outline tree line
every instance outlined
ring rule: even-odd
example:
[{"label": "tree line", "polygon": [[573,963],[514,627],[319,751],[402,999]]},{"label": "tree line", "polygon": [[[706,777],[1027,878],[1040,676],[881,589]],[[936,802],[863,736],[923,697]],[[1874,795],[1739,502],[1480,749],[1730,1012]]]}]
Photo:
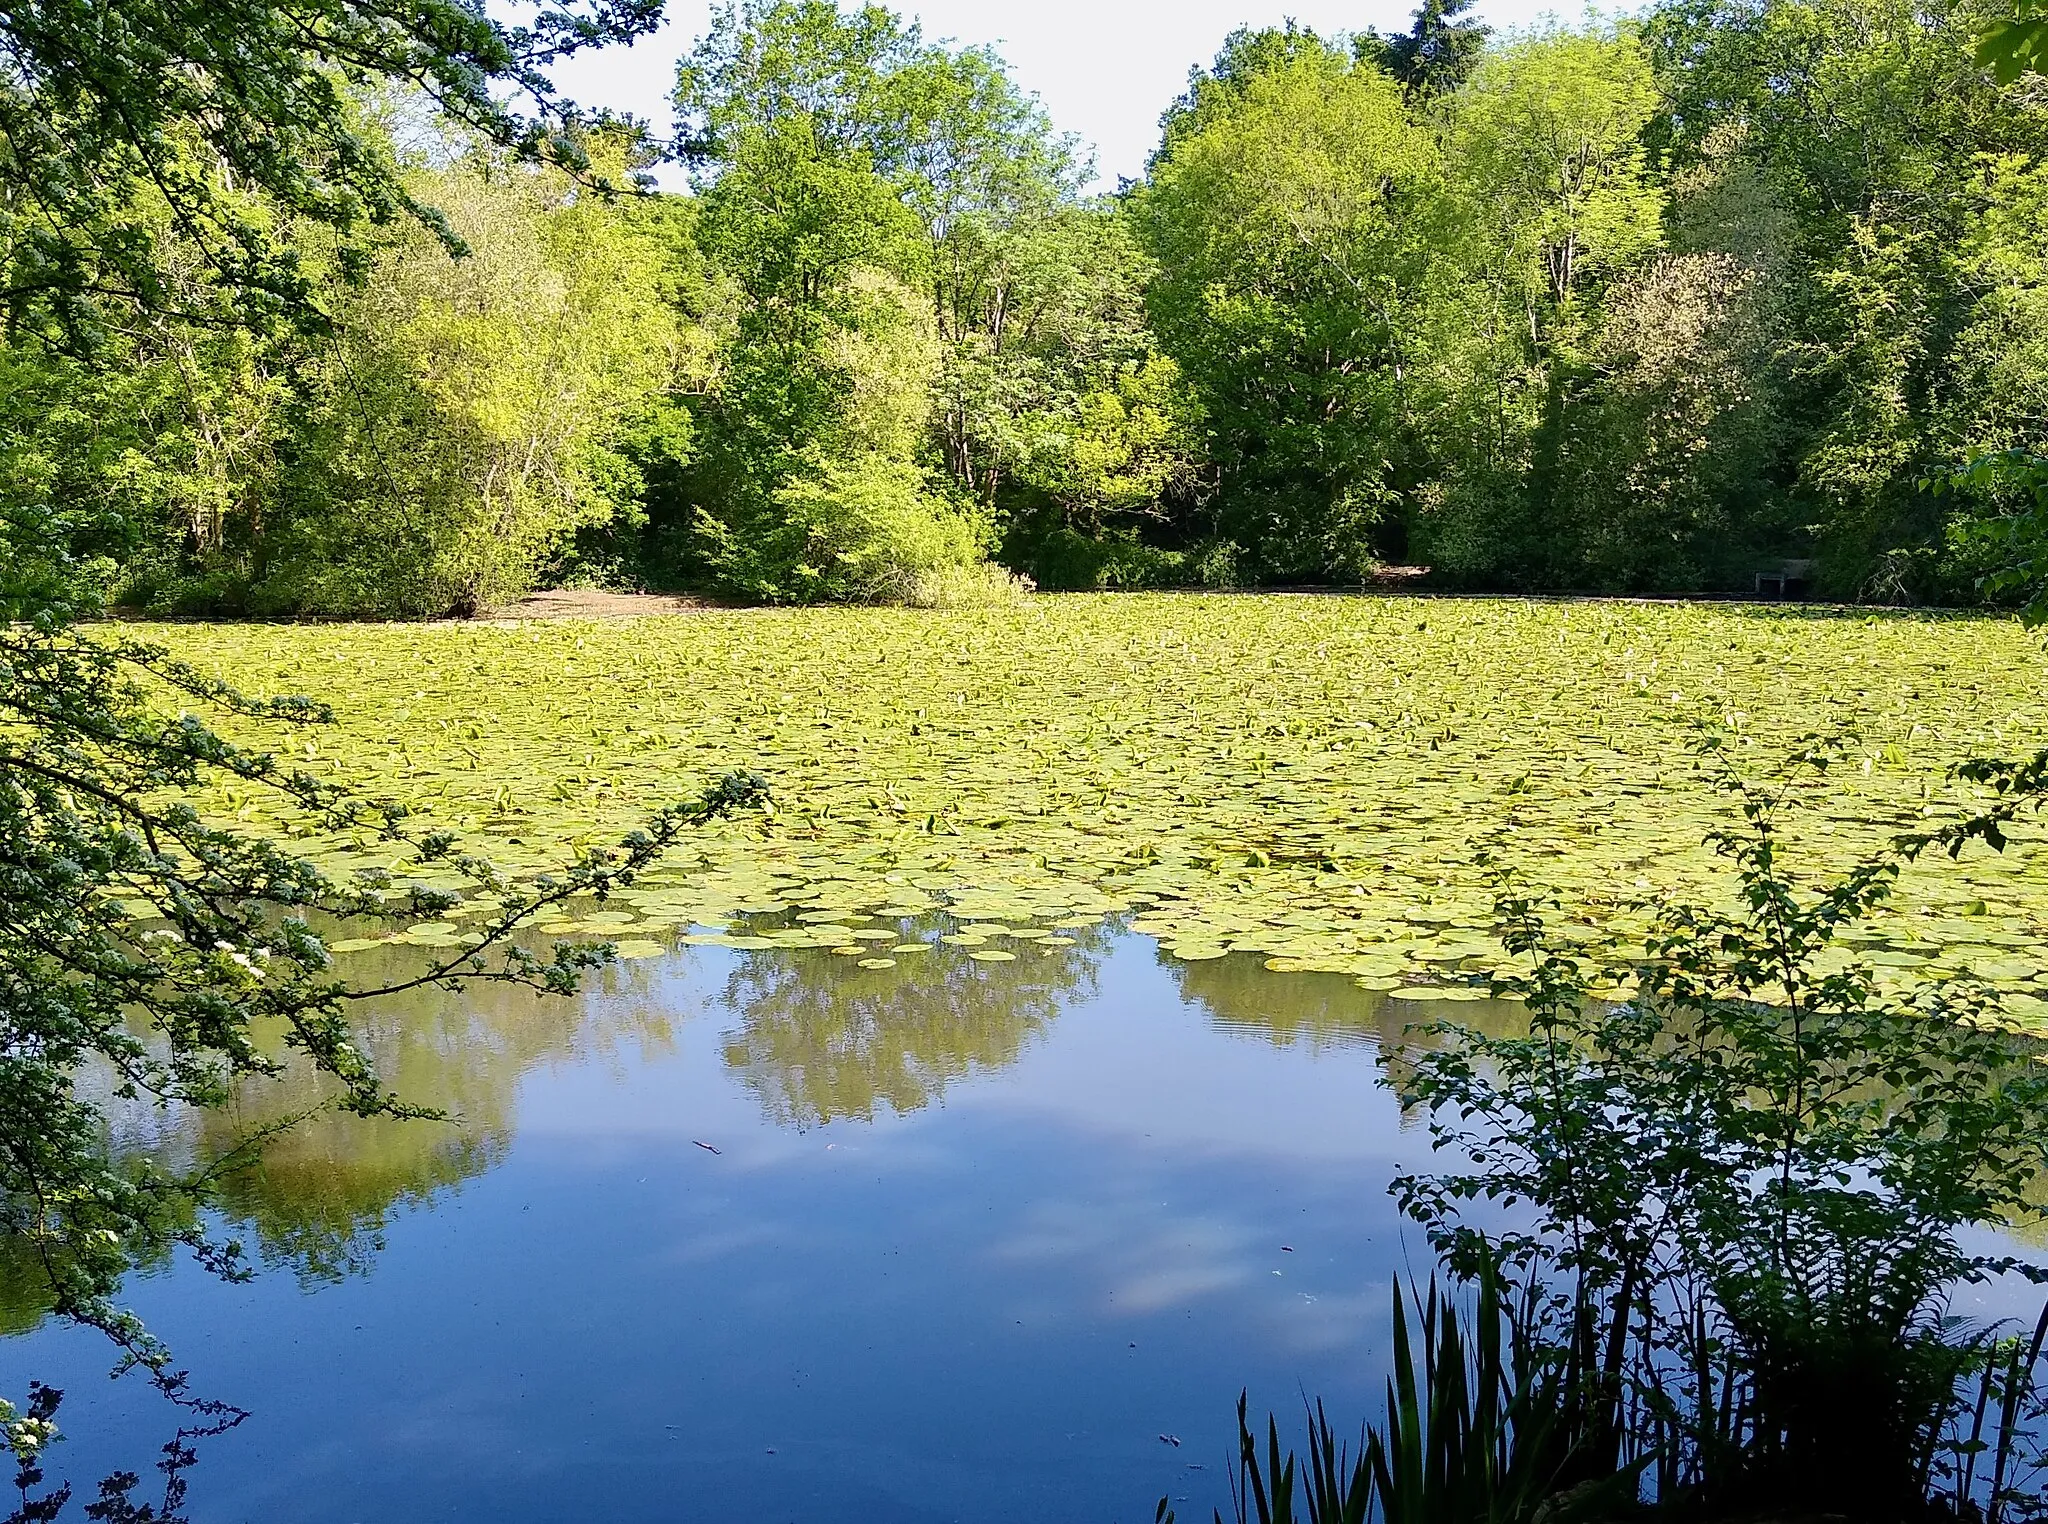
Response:
[{"label": "tree line", "polygon": [[[1449,587],[1682,592],[1745,588],[1759,565],[1804,558],[1827,593],[1883,601],[1974,601],[1997,553],[1979,527],[2013,507],[1996,472],[1953,480],[1974,458],[2048,448],[2048,105],[2039,74],[1980,63],[1978,42],[2000,17],[1984,0],[1666,0],[1639,19],[1492,37],[1454,0],[1427,0],[1405,34],[1239,30],[1168,108],[1146,173],[1110,194],[991,49],[937,43],[880,5],[844,12],[828,0],[734,0],[677,71],[678,140],[605,116],[561,122],[543,146],[437,110],[432,76],[321,74],[348,126],[340,151],[389,168],[387,204],[335,207],[341,182],[249,172],[214,140],[169,134],[149,164],[103,164],[78,238],[71,190],[0,213],[5,322],[0,374],[0,503],[69,512],[73,549],[115,601],[170,611],[436,614],[484,609],[551,580],[708,589],[753,600],[963,602],[1042,587],[1353,584],[1389,563],[1424,564]],[[656,191],[647,173],[663,157],[689,166],[690,194]]]}]

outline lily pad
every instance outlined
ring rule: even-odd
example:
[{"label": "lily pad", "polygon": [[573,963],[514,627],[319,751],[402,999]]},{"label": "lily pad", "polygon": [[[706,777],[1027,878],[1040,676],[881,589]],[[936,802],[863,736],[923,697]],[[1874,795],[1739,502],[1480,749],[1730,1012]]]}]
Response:
[{"label": "lily pad", "polygon": [[[1851,621],[1726,606],[1211,597],[1045,597],[1014,607],[934,613],[840,609],[540,627],[164,625],[133,632],[249,692],[307,692],[337,709],[308,771],[409,805],[422,827],[465,826],[462,846],[529,880],[630,831],[656,806],[740,766],[770,777],[778,809],[710,825],[612,904],[578,903],[564,928],[699,926],[787,906],[838,945],[892,945],[853,928],[941,913],[984,942],[1032,926],[1075,932],[1118,915],[1186,954],[1212,948],[1415,987],[1424,961],[1466,974],[1499,965],[1487,942],[1492,892],[1473,845],[1498,831],[1502,856],[1562,899],[1557,921],[1625,930],[1655,903],[1721,896],[1727,871],[1700,843],[1728,814],[1684,750],[1670,694],[1734,715],[1755,757],[1777,755],[1826,715],[1856,727],[1860,749],[1785,820],[1801,873],[1840,869],[1910,826],[1959,813],[1973,798],[1945,769],[1958,756],[2014,754],[2048,731],[2036,646],[2009,620],[1901,612]],[[2010,851],[1923,859],[1903,876],[1871,950],[1905,978],[2008,948],[1983,970],[2002,991],[2032,987],[2018,969],[2048,938],[2048,865],[2025,821]],[[394,848],[360,832],[308,837],[278,801],[202,797],[202,809],[288,840],[342,880],[363,867],[408,874]],[[296,735],[256,717],[223,718],[230,740],[297,752]]]}]

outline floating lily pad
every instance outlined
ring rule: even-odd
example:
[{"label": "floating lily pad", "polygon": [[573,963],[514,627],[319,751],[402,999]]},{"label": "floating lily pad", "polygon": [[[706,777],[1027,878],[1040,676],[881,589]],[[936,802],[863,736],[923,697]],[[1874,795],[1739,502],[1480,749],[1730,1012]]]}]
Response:
[{"label": "floating lily pad", "polygon": [[[1701,704],[1735,716],[1759,759],[1776,755],[1826,716],[1855,725],[1862,750],[1786,817],[1796,872],[1838,870],[1901,831],[1958,812],[1973,798],[1945,769],[1958,756],[2015,754],[2048,730],[2036,647],[2010,620],[1902,613],[1852,621],[1731,607],[1494,601],[1417,607],[1396,598],[1057,597],[980,611],[821,610],[550,627],[173,625],[135,632],[250,692],[306,692],[338,710],[307,770],[407,804],[424,827],[465,826],[463,845],[527,880],[628,832],[651,810],[738,766],[768,775],[779,807],[696,831],[653,873],[603,907],[581,901],[562,925],[654,930],[788,908],[845,947],[864,924],[943,913],[984,939],[1039,925],[1072,932],[1119,915],[1182,952],[1215,948],[1412,988],[1430,975],[1495,969],[1490,888],[1473,845],[1499,832],[1499,853],[1561,899],[1559,922],[1627,931],[1653,905],[1679,897],[1719,902],[1728,877],[1701,839],[1729,818],[1671,723]],[[2034,984],[2018,967],[2048,941],[2048,854],[2035,853],[2027,821],[2010,851],[1925,859],[1907,871],[1869,949],[1903,978],[1968,965],[2014,994]],[[417,873],[368,832],[290,840],[341,879],[362,868]],[[220,794],[199,802],[247,828],[287,836],[297,823],[274,802]],[[253,717],[222,718],[230,739],[297,751],[290,734]]]}]

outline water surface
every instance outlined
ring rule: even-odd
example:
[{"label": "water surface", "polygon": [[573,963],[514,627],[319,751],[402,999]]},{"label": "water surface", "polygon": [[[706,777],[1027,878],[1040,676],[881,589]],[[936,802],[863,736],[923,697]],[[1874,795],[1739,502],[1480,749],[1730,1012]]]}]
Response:
[{"label": "water surface", "polygon": [[[457,1112],[459,1125],[315,1119],[229,1191],[230,1217],[263,1269],[250,1285],[227,1285],[182,1262],[133,1277],[123,1296],[177,1352],[199,1392],[247,1407],[247,1422],[203,1446],[190,1504],[196,1520],[381,1519],[1141,1520],[1168,1494],[1192,1517],[1222,1502],[1237,1391],[1287,1413],[1309,1392],[1362,1416],[1379,1387],[1390,1274],[1427,1252],[1385,1196],[1396,1167],[1425,1160],[1428,1141],[1377,1085],[1381,1044],[1427,1008],[1386,1002],[1342,978],[1268,974],[1252,959],[1171,963],[1142,938],[1107,931],[991,964],[944,946],[876,971],[830,955],[699,950],[623,968],[577,1003],[499,993],[430,997],[373,1018],[370,1043],[400,1091]],[[0,1345],[6,1390],[37,1376],[67,1389],[55,1469],[83,1484],[120,1467],[145,1471],[177,1417],[137,1380],[106,1381],[112,1351],[95,1333],[46,1324]],[[252,1090],[242,1112],[177,1129],[132,1119],[152,1147],[193,1158],[315,1094],[291,1083]]]},{"label": "water surface", "polygon": [[[550,1002],[487,989],[377,1011],[366,1028],[382,1070],[406,1096],[447,1106],[459,1123],[365,1123],[327,1114],[299,1128],[228,1190],[226,1228],[247,1240],[261,1273],[235,1286],[182,1262],[133,1276],[123,1296],[176,1350],[198,1393],[247,1408],[247,1422],[203,1444],[188,1506],[194,1521],[669,1520],[892,1524],[932,1521],[1146,1521],[1164,1494],[1188,1521],[1225,1506],[1237,1392],[1287,1418],[1312,1394],[1345,1426],[1380,1408],[1392,1276],[1431,1264],[1385,1192],[1398,1169],[1429,1165],[1428,1133],[1377,1082],[1412,1024],[1448,1012],[1490,1024],[1515,1019],[1506,1008],[1390,1001],[1338,976],[1269,974],[1255,958],[1173,961],[1147,939],[1109,929],[991,963],[944,944],[876,970],[832,954],[702,948],[619,968],[582,1000]],[[88,1496],[100,1475],[149,1468],[178,1415],[136,1379],[106,1380],[113,1351],[98,1334],[45,1322],[0,1265],[0,1392],[39,1378],[67,1390],[53,1468]],[[121,1121],[129,1145],[196,1159],[319,1095],[297,1079],[252,1089],[238,1113],[170,1123],[141,1114]]]}]

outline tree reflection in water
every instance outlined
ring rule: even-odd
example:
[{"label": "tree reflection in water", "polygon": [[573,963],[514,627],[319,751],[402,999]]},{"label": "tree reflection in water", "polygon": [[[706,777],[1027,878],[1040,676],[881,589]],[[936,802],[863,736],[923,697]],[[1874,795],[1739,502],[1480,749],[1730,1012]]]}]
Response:
[{"label": "tree reflection in water", "polygon": [[[1075,933],[1069,946],[998,940],[973,949],[929,940],[931,951],[898,956],[892,968],[863,969],[855,958],[815,950],[748,956],[725,983],[724,1003],[740,1020],[725,1038],[723,1060],[776,1124],[800,1129],[843,1119],[871,1119],[880,1106],[902,1115],[936,1103],[948,1086],[974,1074],[999,1071],[1012,1065],[1074,995],[1093,995],[1112,933],[1102,929]],[[1014,951],[1015,961],[976,961],[974,951]]]},{"label": "tree reflection in water", "polygon": [[[600,1056],[627,1043],[655,1051],[672,1043],[671,1022],[662,1002],[648,997],[658,974],[652,965],[633,963],[614,968],[608,998],[561,1000],[492,984],[455,992],[428,988],[369,1008],[359,1015],[356,1034],[380,1073],[403,1099],[445,1111],[445,1120],[364,1119],[331,1108],[335,1086],[303,1065],[290,1062],[278,1076],[245,1078],[229,1104],[215,1111],[166,1113],[107,1095],[111,1146],[120,1154],[152,1156],[175,1167],[216,1166],[215,1205],[231,1232],[250,1240],[263,1264],[318,1282],[362,1272],[375,1257],[391,1218],[488,1169],[507,1152],[514,1132],[513,1105],[520,1079],[538,1065],[576,1057]],[[33,1329],[50,1309],[43,1272],[18,1241],[0,1235],[0,1337]],[[350,972],[372,981],[400,977],[418,963],[418,951],[395,947],[354,953]]]},{"label": "tree reflection in water", "polygon": [[1218,1029],[1265,1039],[1280,1047],[1303,1047],[1313,1052],[1339,1047],[1372,1044],[1380,1048],[1384,1062],[1396,1063],[1404,1050],[1436,1044],[1428,1028],[1444,1020],[1491,1033],[1506,1033],[1527,1019],[1519,1003],[1489,999],[1417,1000],[1360,987],[1350,975],[1304,971],[1279,974],[1269,971],[1255,954],[1184,962],[1161,953],[1162,962],[1172,971],[1183,1000],[1207,1011]]},{"label": "tree reflection in water", "polygon": [[[110,1101],[114,1147],[186,1165],[248,1153],[249,1161],[223,1170],[217,1207],[266,1264],[317,1281],[361,1272],[377,1254],[390,1218],[490,1168],[511,1146],[517,1085],[536,1066],[622,1050],[661,1051],[674,1044],[672,1001],[658,998],[661,963],[619,964],[595,999],[551,1000],[490,985],[457,992],[425,990],[365,1013],[361,1040],[400,1096],[447,1111],[447,1121],[366,1120],[327,1108],[332,1086],[300,1067],[242,1084],[230,1108],[171,1117]],[[1096,994],[1101,966],[1121,932],[1110,926],[1073,933],[1067,946],[998,938],[976,948],[940,943],[935,930],[901,924],[903,938],[932,945],[879,970],[825,950],[768,950],[739,954],[713,1005],[731,1014],[721,1058],[774,1124],[797,1128],[927,1108],[957,1082],[1012,1066],[1071,1000]],[[1489,1002],[1420,1004],[1361,989],[1345,975],[1269,972],[1255,955],[1187,962],[1160,955],[1183,997],[1224,1030],[1309,1050],[1377,1043],[1387,1065],[1427,1037],[1412,1026],[1445,1017],[1491,1029],[1513,1023],[1517,1008]],[[47,1309],[38,1266],[0,1237],[0,1336],[33,1328]],[[395,978],[418,953],[395,947],[356,954],[363,977]],[[1013,951],[1014,961],[976,961],[974,951]]]},{"label": "tree reflection in water", "polygon": [[[976,947],[940,943],[933,926],[902,922],[889,929],[932,950],[897,954],[891,967],[861,968],[861,959],[816,949],[767,948],[717,956],[709,982],[686,982],[671,959],[622,964],[584,1000],[550,1001],[499,988],[422,992],[367,1013],[361,1037],[381,1072],[404,1098],[447,1110],[445,1122],[367,1121],[325,1108],[331,1090],[300,1067],[242,1085],[234,1105],[217,1113],[168,1115],[108,1097],[116,1148],[182,1165],[231,1160],[254,1139],[290,1120],[256,1155],[222,1174],[216,1204],[228,1232],[241,1234],[265,1263],[309,1279],[341,1278],[369,1267],[392,1220],[493,1167],[512,1147],[520,1081],[539,1067],[616,1056],[624,1063],[674,1047],[673,1023],[705,1013],[722,1025],[717,1057],[771,1124],[799,1129],[933,1107],[954,1086],[1010,1068],[1048,1033],[1063,1010],[1101,995],[1113,950],[1146,962],[1150,949],[1113,924],[1053,940],[995,937]],[[1161,956],[1194,1024],[1205,1014],[1220,1029],[1281,1047],[1324,1049],[1376,1045],[1383,1065],[1400,1064],[1410,1023],[1445,1016],[1485,1024],[1512,1018],[1489,1003],[1419,1004],[1366,991],[1345,975],[1272,974],[1255,955],[1189,963]],[[0,1238],[0,1335],[32,1329],[47,1311],[36,1266]],[[397,948],[360,952],[366,977],[392,978],[414,954]],[[180,1494],[195,1435],[184,1434],[164,1453],[173,1494]],[[120,1499],[163,1490],[145,1464]],[[885,957],[890,944],[877,938],[865,945]],[[1012,953],[1010,960],[975,959],[974,953]]]},{"label": "tree reflection in water", "polygon": [[[377,1252],[390,1217],[492,1167],[508,1151],[515,1132],[513,1105],[521,1078],[538,1066],[571,1058],[601,1057],[628,1043],[657,1052],[674,1041],[670,1016],[659,1000],[630,997],[651,993],[657,971],[646,963],[615,965],[603,998],[553,999],[502,986],[477,986],[458,992],[431,989],[374,1008],[358,1021],[359,1040],[396,1094],[446,1113],[446,1120],[418,1122],[360,1118],[329,1108],[332,1085],[297,1066],[275,1081],[245,1083],[233,1107],[197,1118],[201,1156],[220,1159],[281,1122],[298,1120],[264,1142],[249,1164],[223,1176],[219,1203],[228,1216],[252,1231],[267,1262],[319,1280],[360,1272]],[[392,968],[351,966],[374,979],[398,974],[411,953],[395,947],[355,955],[392,961]]]}]

